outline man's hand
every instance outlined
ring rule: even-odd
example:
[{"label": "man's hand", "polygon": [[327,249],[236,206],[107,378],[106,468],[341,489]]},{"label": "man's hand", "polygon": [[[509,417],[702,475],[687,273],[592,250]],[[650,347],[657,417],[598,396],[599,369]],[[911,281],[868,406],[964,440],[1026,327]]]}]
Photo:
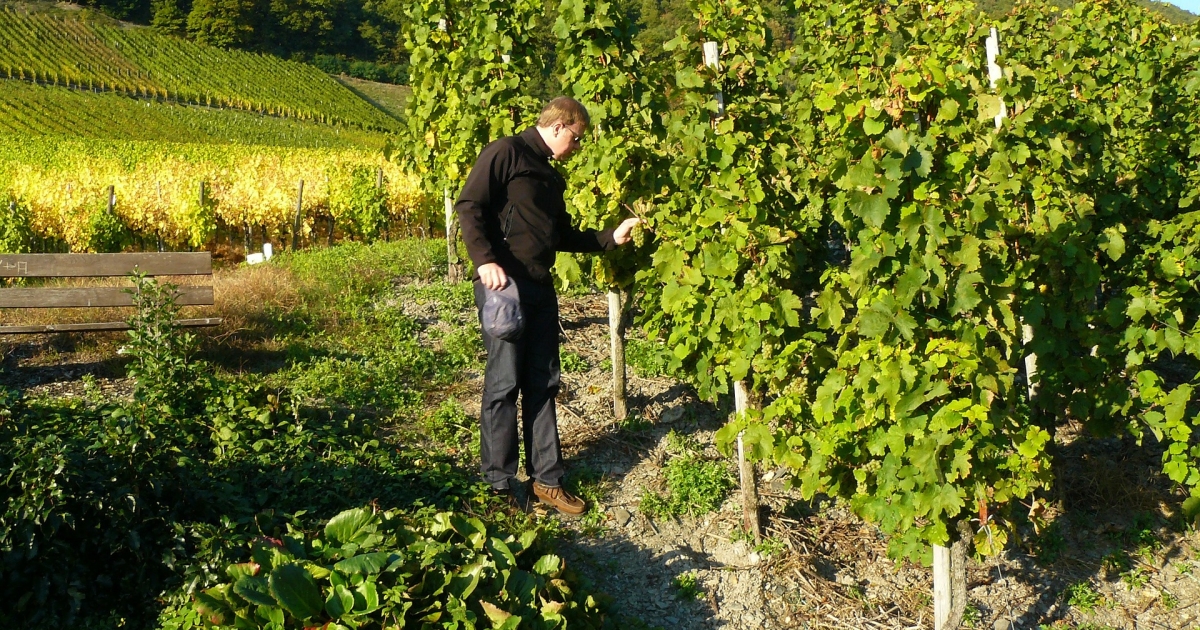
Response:
[{"label": "man's hand", "polygon": [[619,246],[628,243],[631,239],[630,235],[633,227],[641,222],[641,218],[630,218],[623,221],[614,231],[613,236],[615,243]]},{"label": "man's hand", "polygon": [[498,291],[504,288],[507,284],[509,280],[507,275],[501,266],[496,263],[488,263],[480,266],[477,270],[482,284],[487,288],[494,291]]}]

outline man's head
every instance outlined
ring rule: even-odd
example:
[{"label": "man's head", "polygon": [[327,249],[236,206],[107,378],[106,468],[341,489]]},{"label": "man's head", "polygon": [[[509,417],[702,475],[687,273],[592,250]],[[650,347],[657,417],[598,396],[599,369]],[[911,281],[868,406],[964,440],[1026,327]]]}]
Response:
[{"label": "man's head", "polygon": [[585,107],[575,99],[563,95],[550,101],[543,109],[537,123],[538,131],[552,152],[555,160],[564,160],[579,148],[581,139],[590,123],[590,118]]}]

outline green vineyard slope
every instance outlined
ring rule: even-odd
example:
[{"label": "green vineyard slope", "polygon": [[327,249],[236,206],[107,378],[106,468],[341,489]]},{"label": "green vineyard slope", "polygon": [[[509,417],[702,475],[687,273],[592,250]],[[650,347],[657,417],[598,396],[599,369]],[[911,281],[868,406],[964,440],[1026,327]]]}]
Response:
[{"label": "green vineyard slope", "polygon": [[100,93],[14,81],[0,81],[0,132],[24,135],[60,135],[99,139],[244,144],[306,148],[351,148],[382,149],[385,142],[383,134],[354,128],[338,127],[235,110],[218,110],[129,97],[112,93]]},{"label": "green vineyard slope", "polygon": [[349,124],[368,129],[391,130],[397,126],[395,119],[367,102],[315,67],[267,56],[200,45],[156,33],[150,29],[96,24],[68,17],[44,14],[25,14],[6,8],[0,10],[0,78],[12,79],[216,107],[229,108],[326,123]]}]

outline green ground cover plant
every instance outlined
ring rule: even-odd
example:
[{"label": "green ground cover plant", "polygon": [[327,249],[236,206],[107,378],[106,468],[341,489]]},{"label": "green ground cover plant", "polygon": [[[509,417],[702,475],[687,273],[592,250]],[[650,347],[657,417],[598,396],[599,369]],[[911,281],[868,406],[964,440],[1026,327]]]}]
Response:
[{"label": "green ground cover plant", "polygon": [[[472,593],[430,587],[412,613],[425,609],[427,627],[450,627],[471,615],[483,626],[500,617],[555,627],[561,617],[583,627],[606,619],[570,573],[544,563],[534,570],[559,530],[501,510],[469,467],[472,419],[440,392],[461,379],[461,362],[439,344],[417,343],[425,328],[388,303],[399,279],[441,276],[445,256],[427,243],[413,241],[344,246],[277,257],[270,263],[290,272],[298,298],[291,309],[267,308],[257,312],[254,333],[283,346],[292,360],[277,372],[219,368],[230,356],[254,349],[249,341],[230,347],[215,337],[179,335],[168,327],[174,313],[162,287],[141,280],[144,301],[125,349],[136,384],[133,399],[111,399],[92,386],[79,398],[33,397],[0,386],[0,438],[7,446],[0,455],[0,590],[10,595],[0,602],[0,625],[35,629],[187,627],[204,622],[194,605],[208,589],[234,586],[229,569],[253,562],[266,567],[268,591],[273,571],[295,560],[336,563],[385,551],[405,555],[405,564],[377,574],[379,606],[368,613],[356,603],[329,617],[343,623],[405,615],[392,591],[453,574],[481,580]],[[338,514],[358,508],[377,515],[386,539],[353,550],[339,542],[341,556],[320,555],[334,544],[324,529]],[[537,597],[562,604],[560,611],[529,607],[530,597],[494,598],[495,576],[504,573],[509,586],[535,584]],[[438,526],[439,519],[482,524],[487,546],[477,548]],[[263,540],[302,542],[276,564],[262,564]],[[251,611],[263,628],[303,627],[285,613]],[[331,591],[321,593],[322,614],[330,614],[329,593],[344,595],[329,575],[312,575]],[[521,555],[532,535],[539,541],[536,557]],[[494,541],[501,541],[520,562],[506,564],[508,557]],[[364,583],[352,575],[343,586],[353,591]],[[407,437],[426,430],[436,439],[417,441]],[[451,613],[451,592],[467,606]],[[445,617],[430,617],[434,605],[441,605]]]},{"label": "green ground cover plant", "polygon": [[697,516],[709,513],[719,508],[735,482],[723,462],[708,459],[704,457],[695,441],[672,430],[667,439],[669,453],[674,453],[664,468],[666,495],[658,494],[647,490],[643,493],[640,506],[644,512],[659,518],[686,514]]},{"label": "green ground cover plant", "polygon": [[228,566],[223,582],[196,594],[195,603],[165,612],[163,627],[169,630],[196,628],[352,628],[380,625],[462,628],[487,627],[509,629],[523,628],[602,627],[596,599],[573,589],[565,578],[565,567],[560,557],[546,552],[538,530],[527,530],[519,537],[490,530],[481,520],[444,511],[415,520],[401,514],[356,508],[335,515],[318,533],[291,531],[280,539],[258,538],[250,544],[250,561]]}]

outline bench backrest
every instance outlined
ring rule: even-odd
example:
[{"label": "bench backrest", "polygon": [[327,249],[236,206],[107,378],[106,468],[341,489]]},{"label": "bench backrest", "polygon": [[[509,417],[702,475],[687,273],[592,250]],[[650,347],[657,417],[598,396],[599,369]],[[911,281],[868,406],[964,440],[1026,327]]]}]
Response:
[{"label": "bench backrest", "polygon": [[[0,254],[0,278],[123,277],[138,272],[151,276],[208,276],[212,274],[211,252],[191,253],[60,254]],[[133,305],[133,296],[124,287],[32,287],[0,288],[0,308],[120,307]],[[99,322],[92,324],[58,324],[31,326],[0,326],[0,334],[67,331],[118,330],[128,328],[123,322]],[[176,302],[179,306],[214,305],[213,287],[209,284],[181,286],[177,289]],[[181,320],[179,324],[189,326],[205,326],[219,324],[219,319]]]}]

